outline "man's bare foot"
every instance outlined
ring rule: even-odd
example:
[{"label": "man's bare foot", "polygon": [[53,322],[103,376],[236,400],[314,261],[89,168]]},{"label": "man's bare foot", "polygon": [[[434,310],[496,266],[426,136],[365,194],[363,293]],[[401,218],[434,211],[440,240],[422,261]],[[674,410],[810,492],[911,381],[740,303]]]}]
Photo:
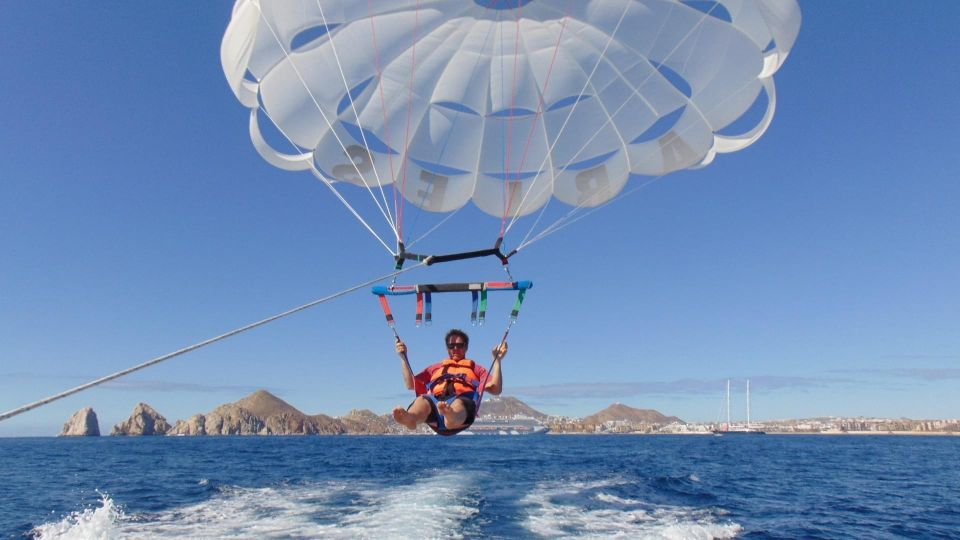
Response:
[{"label": "man's bare foot", "polygon": [[437,404],[438,413],[444,418],[444,425],[449,429],[455,429],[460,426],[460,422],[455,422],[453,417],[456,415],[451,405],[443,401],[439,401]]},{"label": "man's bare foot", "polygon": [[398,406],[393,411],[393,417],[396,422],[411,430],[415,429],[417,424],[415,416],[409,412],[403,407]]}]

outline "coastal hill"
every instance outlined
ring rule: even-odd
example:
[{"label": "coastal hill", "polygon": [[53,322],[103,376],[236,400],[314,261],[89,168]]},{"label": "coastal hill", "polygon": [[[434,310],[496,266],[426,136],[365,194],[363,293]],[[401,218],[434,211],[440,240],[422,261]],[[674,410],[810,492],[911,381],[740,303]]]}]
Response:
[{"label": "coastal hill", "polygon": [[547,420],[548,415],[534,409],[519,399],[511,397],[497,396],[489,395],[485,394],[482,401],[481,408],[481,417],[511,417],[519,415],[531,417],[543,422]]},{"label": "coastal hill", "polygon": [[683,421],[675,416],[666,416],[658,411],[651,409],[638,409],[627,406],[620,403],[616,403],[603,410],[587,417],[583,418],[582,423],[586,424],[599,425],[606,422],[619,421],[640,424],[652,424],[665,425],[676,422],[683,423]]},{"label": "coastal hill", "polygon": [[289,435],[342,434],[347,432],[343,422],[323,414],[307,415],[281,399],[264,390],[259,390],[236,402],[222,405],[208,413],[195,415],[186,420],[179,420],[167,434],[171,435]]}]

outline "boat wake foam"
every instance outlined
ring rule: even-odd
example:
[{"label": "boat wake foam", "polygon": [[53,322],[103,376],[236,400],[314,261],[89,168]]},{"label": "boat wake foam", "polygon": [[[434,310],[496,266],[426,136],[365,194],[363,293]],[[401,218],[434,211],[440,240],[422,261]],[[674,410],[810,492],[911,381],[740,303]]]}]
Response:
[{"label": "boat wake foam", "polygon": [[618,488],[630,486],[628,482],[611,479],[591,482],[565,481],[541,483],[520,502],[529,509],[524,527],[535,535],[551,538],[562,537],[682,538],[706,539],[719,538],[733,538],[742,531],[742,527],[735,523],[718,521],[718,516],[723,514],[721,510],[678,506],[656,505],[639,499],[617,495]]},{"label": "boat wake foam", "polygon": [[467,536],[461,531],[462,524],[478,513],[480,497],[464,482],[462,475],[445,472],[404,486],[383,487],[361,482],[347,482],[255,488],[234,486],[220,486],[214,496],[204,502],[155,513],[125,514],[107,495],[102,498],[102,506],[74,513],[56,522],[42,525],[34,529],[33,534],[41,539],[144,538],[224,537],[239,538],[323,537],[329,538],[385,537],[394,538],[423,538],[427,523],[430,530],[441,531],[444,538]]}]

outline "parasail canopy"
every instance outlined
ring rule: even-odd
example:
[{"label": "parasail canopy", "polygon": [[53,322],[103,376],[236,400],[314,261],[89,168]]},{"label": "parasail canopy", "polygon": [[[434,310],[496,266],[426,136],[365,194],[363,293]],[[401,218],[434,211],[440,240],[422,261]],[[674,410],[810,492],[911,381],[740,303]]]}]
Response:
[{"label": "parasail canopy", "polygon": [[[796,0],[238,0],[222,42],[221,59],[226,77],[238,100],[249,109],[250,135],[257,150],[269,163],[286,170],[308,170],[329,184],[348,183],[368,189],[401,242],[404,206],[408,205],[431,212],[452,212],[470,203],[505,222],[539,210],[553,198],[577,208],[597,206],[612,200],[635,175],[656,176],[709,164],[718,153],[738,151],[757,141],[771,123],[777,102],[773,77],[785,60],[797,36],[801,17]],[[282,136],[270,140],[271,129]]]}]

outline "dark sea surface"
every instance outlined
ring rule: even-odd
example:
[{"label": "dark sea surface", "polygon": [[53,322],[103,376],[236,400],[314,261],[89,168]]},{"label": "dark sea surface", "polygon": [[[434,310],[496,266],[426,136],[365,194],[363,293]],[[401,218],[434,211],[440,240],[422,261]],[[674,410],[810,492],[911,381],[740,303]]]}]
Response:
[{"label": "dark sea surface", "polygon": [[81,538],[426,538],[555,538],[559,537],[636,538],[960,538],[960,437],[868,436],[547,436],[369,437],[266,437],[42,438],[0,439],[0,537]]}]

